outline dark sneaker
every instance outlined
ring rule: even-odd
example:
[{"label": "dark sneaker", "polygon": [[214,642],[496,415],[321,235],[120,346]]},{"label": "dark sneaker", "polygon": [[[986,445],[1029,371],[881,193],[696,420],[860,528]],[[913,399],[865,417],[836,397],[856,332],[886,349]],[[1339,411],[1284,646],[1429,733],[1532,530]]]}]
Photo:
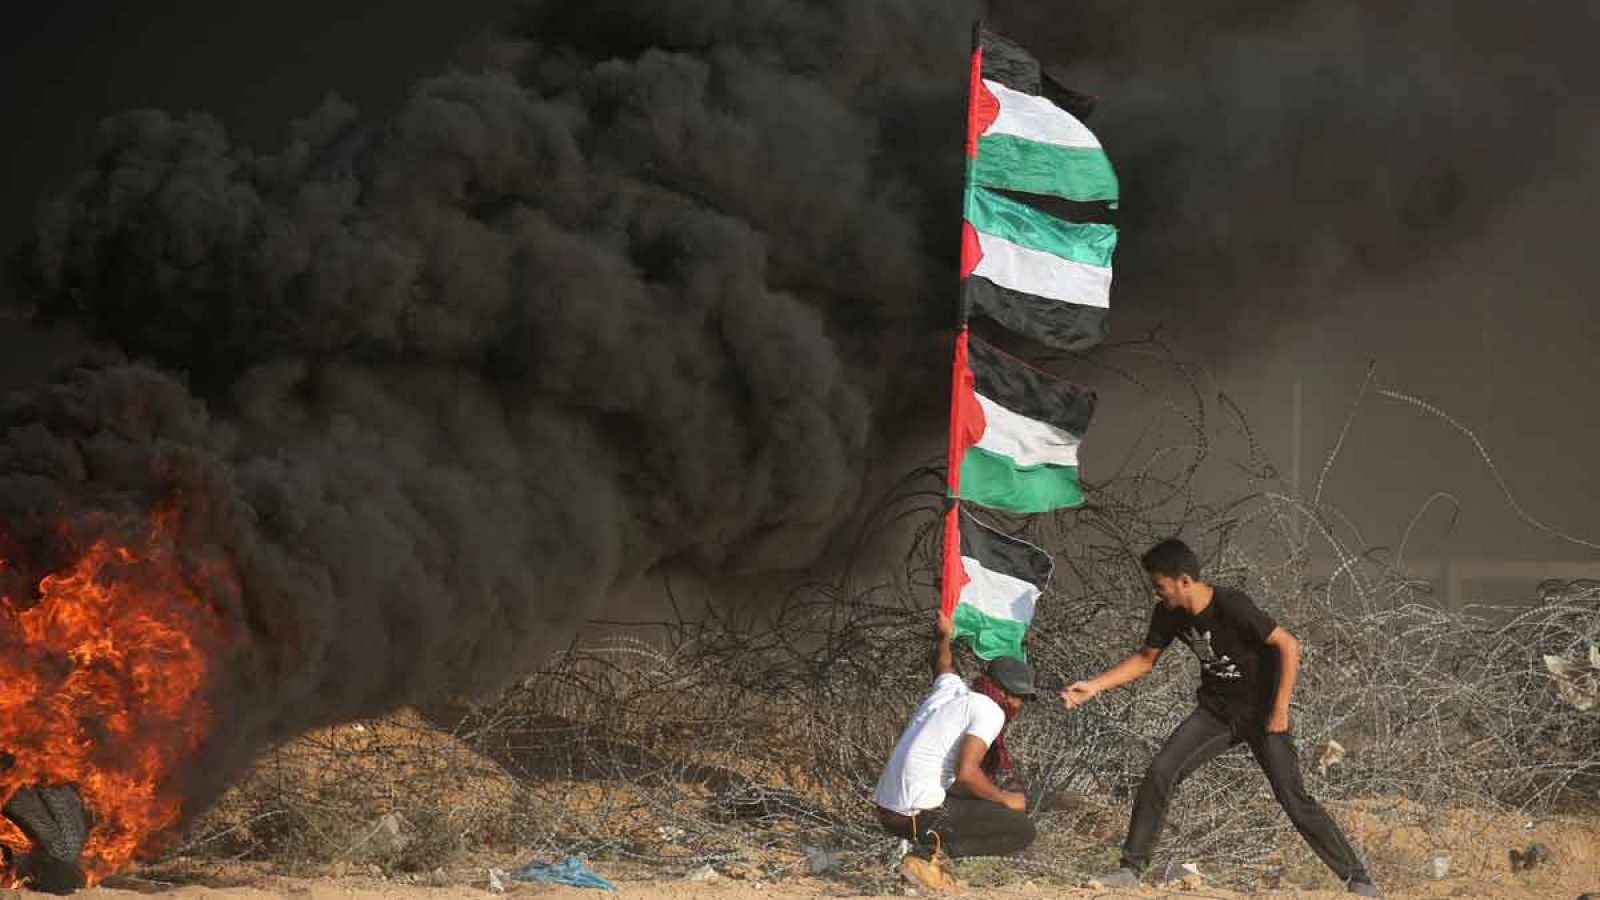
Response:
[{"label": "dark sneaker", "polygon": [[1355,895],[1367,897],[1379,897],[1381,896],[1376,886],[1371,881],[1350,881],[1347,886],[1348,892]]},{"label": "dark sneaker", "polygon": [[1139,877],[1135,872],[1125,867],[1120,867],[1092,881],[1102,887],[1113,888],[1136,888],[1139,884]]}]

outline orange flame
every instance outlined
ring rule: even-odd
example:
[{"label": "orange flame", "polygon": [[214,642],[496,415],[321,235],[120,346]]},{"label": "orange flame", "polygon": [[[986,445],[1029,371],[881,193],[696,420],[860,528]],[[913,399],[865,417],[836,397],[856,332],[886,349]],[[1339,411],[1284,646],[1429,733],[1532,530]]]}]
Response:
[{"label": "orange flame", "polygon": [[[160,516],[148,537],[135,547],[96,541],[70,568],[41,580],[38,602],[0,595],[0,748],[15,756],[13,767],[0,772],[0,805],[20,786],[32,784],[75,784],[93,819],[82,862],[91,882],[126,865],[134,856],[154,854],[180,819],[181,798],[171,782],[176,763],[195,752],[209,731],[212,714],[202,695],[221,628],[215,609],[195,589],[193,575],[232,577],[225,566],[181,566]],[[0,815],[0,843],[24,852],[31,844],[22,831]],[[15,886],[16,877],[0,866],[0,887]]]}]

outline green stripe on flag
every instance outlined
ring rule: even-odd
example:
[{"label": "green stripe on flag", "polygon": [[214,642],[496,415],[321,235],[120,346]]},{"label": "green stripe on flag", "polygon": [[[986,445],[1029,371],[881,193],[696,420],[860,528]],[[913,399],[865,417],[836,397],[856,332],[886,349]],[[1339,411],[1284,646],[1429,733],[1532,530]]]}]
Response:
[{"label": "green stripe on flag", "polygon": [[1028,628],[1027,623],[987,615],[965,602],[958,603],[952,615],[954,630],[953,639],[966,638],[975,654],[981,659],[988,660],[1003,656],[1025,659],[1022,643]]},{"label": "green stripe on flag", "polygon": [[1116,247],[1118,230],[1110,224],[1077,223],[1065,221],[1033,209],[1025,204],[973,185],[967,209],[969,220],[978,231],[1004,239],[1018,245],[1089,265],[1109,267]]},{"label": "green stripe on flag", "polygon": [[976,157],[971,161],[970,178],[975,183],[984,186],[1052,195],[1075,201],[1116,201],[1118,197],[1118,182],[1107,155],[1099,148],[1070,148],[1033,141],[1008,135],[987,135],[979,138]]},{"label": "green stripe on flag", "polygon": [[990,507],[1024,513],[1035,513],[1082,505],[1083,497],[1078,476],[1078,467],[1049,464],[1018,466],[1012,459],[977,446],[966,448],[960,465],[959,498]]}]

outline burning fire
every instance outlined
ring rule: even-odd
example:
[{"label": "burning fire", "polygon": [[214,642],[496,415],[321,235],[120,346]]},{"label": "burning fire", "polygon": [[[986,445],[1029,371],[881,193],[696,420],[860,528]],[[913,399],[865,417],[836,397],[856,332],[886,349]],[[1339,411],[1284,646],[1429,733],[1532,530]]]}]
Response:
[{"label": "burning fire", "polygon": [[[180,561],[166,523],[158,515],[144,537],[125,546],[98,539],[69,567],[40,581],[39,598],[0,596],[0,749],[16,757],[10,768],[0,768],[0,806],[20,787],[31,784],[75,784],[93,819],[82,861],[91,883],[127,864],[134,856],[154,853],[181,815],[181,799],[171,781],[175,765],[199,747],[209,731],[211,712],[204,700],[209,661],[219,645],[220,619],[195,586],[199,580],[231,577],[223,564],[200,567],[188,559]],[[31,847],[27,836],[0,816],[0,842],[23,853]],[[0,887],[15,886],[16,877],[0,867]]]}]

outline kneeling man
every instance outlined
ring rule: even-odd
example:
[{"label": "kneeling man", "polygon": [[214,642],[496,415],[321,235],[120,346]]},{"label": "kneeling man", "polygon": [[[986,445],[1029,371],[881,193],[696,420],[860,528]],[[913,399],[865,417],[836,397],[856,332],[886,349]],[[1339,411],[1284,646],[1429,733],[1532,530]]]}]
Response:
[{"label": "kneeling man", "polygon": [[1025,795],[1000,788],[993,774],[1010,766],[1000,739],[1005,725],[1035,693],[1033,670],[1022,660],[1006,657],[996,658],[970,688],[954,671],[950,644],[953,628],[950,618],[939,616],[932,691],[916,709],[895,746],[874,793],[879,820],[888,831],[918,845],[903,863],[907,873],[928,886],[949,886],[948,877],[939,866],[940,853],[949,857],[1005,855],[1021,851],[1035,839],[1035,828],[1025,811]]}]

